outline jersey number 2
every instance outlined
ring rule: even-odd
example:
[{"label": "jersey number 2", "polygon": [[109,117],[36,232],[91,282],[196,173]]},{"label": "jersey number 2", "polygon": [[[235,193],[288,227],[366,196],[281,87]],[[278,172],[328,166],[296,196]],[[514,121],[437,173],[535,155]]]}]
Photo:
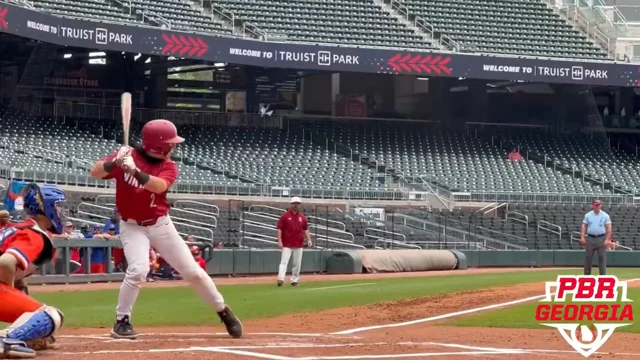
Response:
[{"label": "jersey number 2", "polygon": [[155,193],[153,193],[151,194],[151,198],[150,207],[152,208],[157,207],[157,204],[155,204]]}]

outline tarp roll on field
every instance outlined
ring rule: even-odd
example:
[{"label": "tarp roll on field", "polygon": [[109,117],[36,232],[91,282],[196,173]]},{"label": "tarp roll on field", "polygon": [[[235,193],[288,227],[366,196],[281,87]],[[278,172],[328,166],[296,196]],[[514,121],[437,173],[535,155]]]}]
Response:
[{"label": "tarp roll on field", "polygon": [[369,272],[407,272],[418,271],[441,270],[452,270],[456,268],[457,264],[457,258],[452,252],[445,250],[360,250],[359,253],[361,257],[363,267]]}]

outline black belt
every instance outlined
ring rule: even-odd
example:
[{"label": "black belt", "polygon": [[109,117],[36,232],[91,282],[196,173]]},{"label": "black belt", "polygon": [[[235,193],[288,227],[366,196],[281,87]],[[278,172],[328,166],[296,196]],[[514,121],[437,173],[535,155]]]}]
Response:
[{"label": "black belt", "polygon": [[605,236],[606,234],[595,235],[587,234],[588,238],[589,237],[597,238]]}]

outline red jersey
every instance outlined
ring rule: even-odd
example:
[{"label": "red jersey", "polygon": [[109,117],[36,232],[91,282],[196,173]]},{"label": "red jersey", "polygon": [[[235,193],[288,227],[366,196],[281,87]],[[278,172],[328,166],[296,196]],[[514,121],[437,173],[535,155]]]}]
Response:
[{"label": "red jersey", "polygon": [[[167,191],[161,194],[156,194],[147,190],[136,180],[134,176],[117,166],[114,171],[104,179],[115,179],[116,183],[116,206],[122,218],[140,221],[152,220],[165,215],[169,212],[170,206],[167,200]],[[131,154],[138,169],[141,171],[153,176],[158,177],[166,181],[169,189],[175,181],[178,175],[178,169],[176,164],[169,159],[158,159],[152,162],[148,160],[146,156],[137,150],[133,150]],[[103,161],[114,161],[117,152],[106,157]]]},{"label": "red jersey", "polygon": [[13,227],[15,225],[10,221],[8,221],[6,225],[1,225],[0,223],[0,231],[4,230],[4,229]]},{"label": "red jersey", "polygon": [[277,224],[277,229],[282,231],[282,239],[283,247],[294,248],[303,248],[304,231],[308,230],[308,223],[305,215],[299,212],[294,214],[291,210],[287,210],[280,218]]}]

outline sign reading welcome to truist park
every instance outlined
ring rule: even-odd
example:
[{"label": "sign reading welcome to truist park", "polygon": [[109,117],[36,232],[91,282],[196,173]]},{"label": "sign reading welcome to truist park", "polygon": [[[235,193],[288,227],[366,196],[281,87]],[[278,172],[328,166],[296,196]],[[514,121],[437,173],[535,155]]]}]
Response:
[{"label": "sign reading welcome to truist park", "polygon": [[408,50],[378,49],[269,42],[220,36],[209,34],[179,32],[166,29],[107,23],[58,17],[41,12],[12,5],[0,3],[0,31],[55,44],[96,49],[181,57],[256,66],[307,70],[324,70],[338,72],[358,72],[428,76],[462,77],[514,81],[518,80],[527,81],[632,87],[640,85],[640,67],[636,65],[579,61],[570,61],[445,53],[423,52]]}]

